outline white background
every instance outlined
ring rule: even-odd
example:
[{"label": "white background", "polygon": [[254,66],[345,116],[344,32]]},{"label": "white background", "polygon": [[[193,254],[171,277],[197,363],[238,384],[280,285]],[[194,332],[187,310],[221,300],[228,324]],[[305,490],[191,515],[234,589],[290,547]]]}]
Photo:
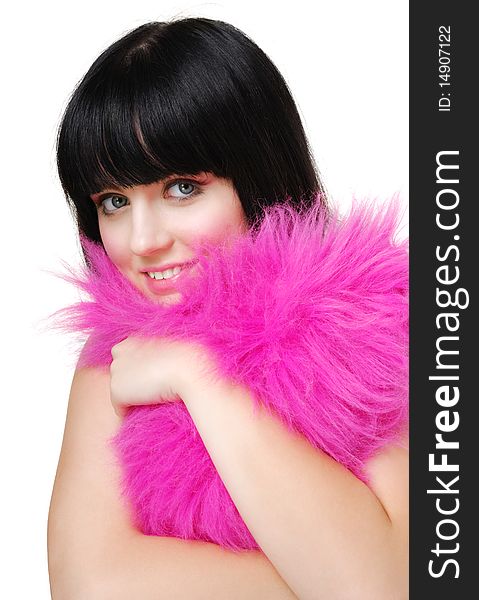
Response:
[{"label": "white background", "polygon": [[251,36],[273,60],[288,81],[297,102],[324,181],[336,202],[349,205],[352,195],[385,198],[399,191],[407,201],[408,161],[408,1],[338,0],[280,2],[251,0],[197,3],[139,0],[130,1],[30,2],[1,8],[2,152],[2,189],[1,250],[3,269],[1,328],[2,351],[0,456],[2,461],[1,554],[0,597],[7,599],[49,599],[46,546],[47,514],[64,425],[69,387],[75,363],[71,340],[42,330],[42,318],[77,298],[67,284],[44,272],[59,269],[61,258],[73,264],[79,259],[74,229],[56,176],[54,150],[56,129],[71,90],[99,53],[125,32],[147,21],[168,19],[174,16],[204,16],[230,21]]}]

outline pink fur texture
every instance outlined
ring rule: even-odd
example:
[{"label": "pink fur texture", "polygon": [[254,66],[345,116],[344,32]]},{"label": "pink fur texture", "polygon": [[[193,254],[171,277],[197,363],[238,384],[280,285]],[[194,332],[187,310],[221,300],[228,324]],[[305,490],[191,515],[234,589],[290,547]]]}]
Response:
[{"label": "pink fur texture", "polygon": [[[83,239],[91,267],[68,277],[92,298],[61,311],[61,320],[71,330],[92,334],[81,358],[81,365],[109,365],[112,346],[131,334],[186,339],[204,344],[216,358],[218,375],[247,385],[256,399],[279,417],[286,427],[298,432],[365,481],[364,462],[385,445],[397,439],[407,421],[408,259],[406,244],[394,241],[398,220],[398,204],[393,201],[381,209],[356,203],[348,216],[325,215],[319,204],[301,214],[286,204],[269,208],[259,230],[230,240],[220,248],[204,244],[194,247],[199,261],[199,275],[183,283],[181,303],[161,306],[146,299],[115,268],[101,247]],[[235,550],[258,548],[256,543],[239,514],[215,468],[183,402],[132,408],[112,442],[124,472],[123,490],[137,527],[146,534],[210,541]]]}]

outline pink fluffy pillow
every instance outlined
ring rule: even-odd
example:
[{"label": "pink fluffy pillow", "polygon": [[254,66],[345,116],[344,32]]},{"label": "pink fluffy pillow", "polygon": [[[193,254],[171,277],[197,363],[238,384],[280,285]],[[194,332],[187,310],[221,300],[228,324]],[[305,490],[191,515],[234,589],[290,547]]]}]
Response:
[{"label": "pink fluffy pillow", "polygon": [[[357,204],[344,219],[335,214],[327,217],[319,203],[303,214],[284,204],[269,208],[258,232],[251,232],[220,248],[201,244],[195,249],[200,259],[200,277],[184,284],[180,304],[164,306],[147,301],[118,271],[100,247],[83,239],[92,267],[69,278],[92,298],[62,311],[63,322],[71,329],[91,334],[91,342],[82,356],[82,365],[105,365],[111,362],[110,348],[130,334],[188,339],[205,345],[216,357],[218,374],[247,385],[257,400],[279,417],[285,426],[300,433],[362,479],[364,462],[385,445],[397,439],[407,422],[408,260],[406,244],[394,241],[398,220],[397,202],[392,202],[381,209]],[[138,529],[147,534],[211,541],[234,550],[258,548],[232,501],[183,403],[178,402],[131,409],[113,443],[124,472],[123,490]]]}]

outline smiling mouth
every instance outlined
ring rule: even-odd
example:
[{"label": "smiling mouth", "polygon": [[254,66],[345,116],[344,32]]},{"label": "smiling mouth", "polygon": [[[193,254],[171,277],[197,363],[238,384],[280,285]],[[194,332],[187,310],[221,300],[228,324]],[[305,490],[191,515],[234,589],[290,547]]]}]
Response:
[{"label": "smiling mouth", "polygon": [[145,277],[145,282],[146,286],[150,292],[155,295],[165,295],[177,292],[177,283],[180,278],[186,275],[186,271],[188,271],[199,261],[192,261],[160,271],[143,271],[142,273]]},{"label": "smiling mouth", "polygon": [[157,280],[169,279],[177,275],[182,271],[184,267],[177,266],[173,268],[167,269],[163,271],[149,271],[145,273],[152,279]]}]

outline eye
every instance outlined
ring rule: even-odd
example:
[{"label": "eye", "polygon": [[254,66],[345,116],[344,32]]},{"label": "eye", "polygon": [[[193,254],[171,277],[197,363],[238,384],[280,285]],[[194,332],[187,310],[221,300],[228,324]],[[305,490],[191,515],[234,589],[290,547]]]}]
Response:
[{"label": "eye", "polygon": [[168,192],[171,197],[179,199],[186,198],[194,195],[199,192],[198,186],[193,183],[189,181],[176,181],[168,187]]},{"label": "eye", "polygon": [[122,196],[112,194],[112,195],[107,196],[102,199],[100,205],[105,215],[106,214],[111,214],[115,212],[119,209],[125,206],[128,202],[127,198]]}]

